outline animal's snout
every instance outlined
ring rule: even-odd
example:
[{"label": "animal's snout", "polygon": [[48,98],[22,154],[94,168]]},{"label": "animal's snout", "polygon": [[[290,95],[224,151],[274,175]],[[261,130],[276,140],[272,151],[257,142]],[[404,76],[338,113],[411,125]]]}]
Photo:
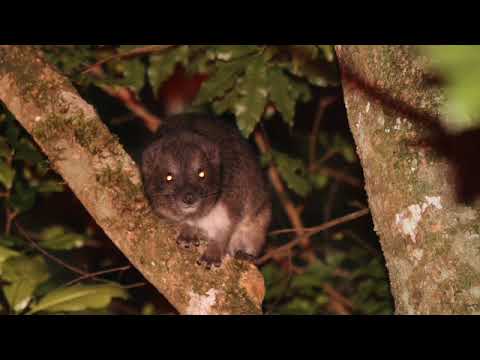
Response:
[{"label": "animal's snout", "polygon": [[198,199],[198,198],[194,193],[190,192],[188,192],[183,196],[183,200],[184,204],[189,205],[187,206],[192,206],[197,203]]}]

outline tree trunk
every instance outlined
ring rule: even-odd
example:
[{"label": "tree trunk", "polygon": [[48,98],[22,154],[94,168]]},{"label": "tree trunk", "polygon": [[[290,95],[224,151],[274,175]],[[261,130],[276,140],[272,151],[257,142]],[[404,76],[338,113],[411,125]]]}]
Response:
[{"label": "tree trunk", "polygon": [[[478,155],[479,136],[447,136],[439,123],[444,96],[440,87],[432,79],[427,70],[429,63],[425,56],[418,55],[413,46],[335,46],[340,67],[348,116],[364,171],[368,196],[376,231],[380,238],[390,278],[397,314],[467,314],[480,313],[480,234],[478,202],[470,206],[465,204],[465,183],[475,175],[470,169],[477,167],[475,159],[467,156]],[[469,161],[467,166],[459,166]]]},{"label": "tree trunk", "polygon": [[141,180],[137,167],[101,121],[93,108],[82,99],[67,79],[62,76],[47,63],[40,52],[29,46],[11,46],[1,45],[0,50],[0,99],[17,119],[33,137],[48,157],[53,167],[64,179],[98,224],[138,270],[183,314],[260,314],[264,293],[263,277],[253,265],[228,259],[220,270],[208,271],[195,264],[200,254],[199,250],[181,250],[175,244],[176,227],[161,221],[153,214],[144,197]]}]

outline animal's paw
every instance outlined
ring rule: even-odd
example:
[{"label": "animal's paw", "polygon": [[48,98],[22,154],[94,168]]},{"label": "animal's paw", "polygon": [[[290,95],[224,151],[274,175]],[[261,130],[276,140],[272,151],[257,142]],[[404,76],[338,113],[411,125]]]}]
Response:
[{"label": "animal's paw", "polygon": [[243,261],[255,263],[256,257],[243,251],[237,251],[235,254],[234,258]]},{"label": "animal's paw", "polygon": [[200,241],[198,237],[196,235],[187,233],[181,233],[178,237],[176,241],[179,246],[185,249],[188,249],[194,246],[197,247],[200,245]]},{"label": "animal's paw", "polygon": [[197,264],[204,267],[209,270],[213,267],[219,268],[221,266],[222,262],[221,257],[219,256],[206,254],[205,252],[197,262]]}]

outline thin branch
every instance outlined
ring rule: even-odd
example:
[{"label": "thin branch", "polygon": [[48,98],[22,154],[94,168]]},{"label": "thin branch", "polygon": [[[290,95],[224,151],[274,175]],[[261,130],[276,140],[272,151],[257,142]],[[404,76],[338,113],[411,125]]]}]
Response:
[{"label": "thin branch", "polygon": [[312,169],[313,172],[318,171],[319,174],[331,177],[337,180],[337,181],[345,183],[351,186],[356,188],[363,189],[363,182],[354,177],[344,173],[344,172],[334,169],[326,167],[321,167],[321,169],[317,170],[317,167],[314,165]]},{"label": "thin branch", "polygon": [[[146,127],[150,132],[155,133],[158,129],[161,123],[161,119],[157,116],[150,112],[142,103],[137,100],[132,91],[125,87],[116,86],[114,87],[103,84],[97,86],[112,97],[116,98],[122,102],[132,113],[140,118],[144,123]],[[99,66],[95,67],[92,67],[90,71],[92,72],[94,76],[101,79],[105,76],[103,70]]]},{"label": "thin branch", "polygon": [[347,307],[353,310],[354,307],[353,303],[339,292],[332,286],[328,283],[323,283],[322,287],[329,296],[336,301],[337,301],[346,307]]},{"label": "thin branch", "polygon": [[[342,217],[333,220],[325,223],[318,226],[308,228],[304,228],[304,231],[310,235],[310,236],[323,231],[329,229],[333,227],[359,218],[369,214],[370,210],[367,208],[365,208]],[[283,230],[278,230],[270,232],[269,235],[275,235],[288,234],[296,232],[296,229],[281,229]]]},{"label": "thin branch", "polygon": [[137,116],[142,119],[145,125],[150,132],[155,133],[159,127],[161,123],[161,119],[152,113],[143,105],[138,101],[129,89],[121,87],[112,87],[105,85],[101,85],[100,88],[104,91],[111,96],[116,98],[124,103],[124,104],[131,112]]},{"label": "thin branch", "polygon": [[143,287],[149,284],[145,282],[141,282],[139,283],[132,284],[130,285],[122,286],[122,288],[127,290],[137,288]]},{"label": "thin branch", "polygon": [[[304,235],[304,226],[298,211],[294,204],[289,197],[279,173],[276,167],[271,164],[268,169],[268,175],[271,182],[293,227],[298,236]],[[259,127],[254,134],[256,144],[262,154],[266,154],[270,152],[270,147],[265,134]],[[308,238],[302,237],[302,243],[306,247],[308,243]]]},{"label": "thin branch", "polygon": [[[332,216],[333,206],[334,208],[336,196],[340,187],[338,181],[334,181],[329,187],[325,202],[323,209],[323,221],[326,222],[331,220]],[[324,239],[327,240],[330,232],[326,231],[323,234]]]},{"label": "thin branch", "polygon": [[315,116],[313,128],[310,137],[309,150],[310,168],[315,163],[318,143],[318,136],[322,119],[323,119],[326,109],[336,101],[339,97],[335,96],[333,97],[328,97],[322,98],[319,102],[317,111]]},{"label": "thin branch", "polygon": [[[17,229],[24,238],[28,240],[31,245],[46,257],[63,267],[75,273],[79,274],[83,276],[89,276],[89,273],[81,269],[71,265],[58,258],[51,254],[40,246],[33,240],[32,240],[28,234],[18,222],[19,221],[15,221],[14,224]],[[98,280],[104,281],[101,279],[95,279]]]},{"label": "thin branch", "polygon": [[179,46],[177,45],[150,45],[141,48],[137,48],[127,52],[117,54],[97,62],[89,66],[84,70],[80,73],[85,74],[106,63],[114,60],[151,53],[158,52],[162,52],[173,47]]},{"label": "thin branch", "polygon": [[317,161],[317,163],[312,165],[312,169],[316,167],[317,165],[317,167],[322,164],[333,158],[335,156],[339,154],[339,151],[335,149],[329,149],[320,160]]},{"label": "thin branch", "polygon": [[131,265],[126,265],[128,266],[119,267],[105,270],[92,273],[86,274],[71,281],[65,284],[64,287],[72,286],[73,285],[81,281],[83,281],[98,276],[105,275],[117,272],[122,272],[131,269]]},{"label": "thin branch", "polygon": [[[8,206],[7,204],[6,207],[6,215],[5,234],[10,236],[12,223],[19,214],[18,210],[16,210],[12,212]],[[8,197],[11,195],[9,194],[7,197]]]},{"label": "thin branch", "polygon": [[344,235],[349,236],[356,242],[361,246],[363,247],[374,256],[382,257],[383,253],[373,247],[365,241],[359,236],[354,233],[353,231],[349,230],[344,230],[343,233]]},{"label": "thin branch", "polygon": [[[369,209],[363,209],[358,211],[340,218],[330,221],[319,226],[304,229],[304,235],[298,237],[294,240],[284,245],[270,251],[256,262],[259,266],[272,258],[279,256],[284,256],[283,252],[284,253],[288,251],[294,247],[301,244],[304,237],[313,235],[331,228],[354,220],[367,215],[371,212]],[[294,229],[287,229],[283,230],[278,230],[270,233],[270,235],[275,235],[293,233],[297,231]]]}]

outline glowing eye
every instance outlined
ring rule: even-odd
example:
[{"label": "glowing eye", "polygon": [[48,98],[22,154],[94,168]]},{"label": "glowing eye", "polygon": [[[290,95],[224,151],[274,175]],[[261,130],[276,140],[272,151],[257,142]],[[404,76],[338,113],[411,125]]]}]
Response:
[{"label": "glowing eye", "polygon": [[172,175],[167,175],[166,177],[166,181],[169,182],[173,181],[173,179],[174,179]]},{"label": "glowing eye", "polygon": [[199,177],[201,178],[205,178],[206,176],[206,175],[205,171],[200,171],[198,174]]}]

